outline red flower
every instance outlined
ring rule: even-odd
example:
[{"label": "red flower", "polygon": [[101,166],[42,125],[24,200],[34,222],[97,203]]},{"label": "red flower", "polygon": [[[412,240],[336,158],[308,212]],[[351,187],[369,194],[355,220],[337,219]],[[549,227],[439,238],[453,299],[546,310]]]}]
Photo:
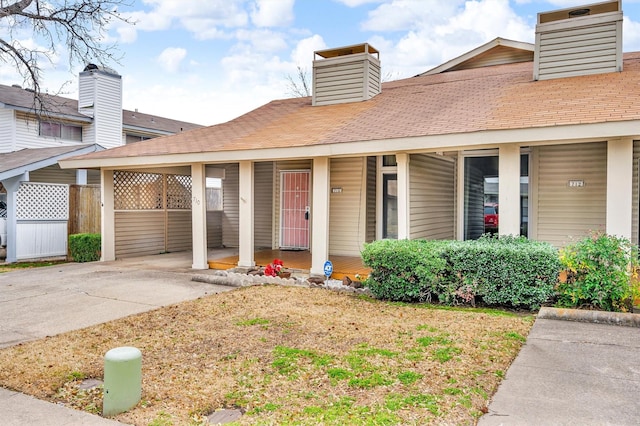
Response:
[{"label": "red flower", "polygon": [[264,274],[266,276],[276,276],[277,274],[275,270],[273,268],[271,264],[270,264],[265,267]]},{"label": "red flower", "polygon": [[279,276],[281,271],[283,267],[283,261],[279,259],[274,259],[274,261],[270,264],[265,267],[264,274],[266,276]]}]

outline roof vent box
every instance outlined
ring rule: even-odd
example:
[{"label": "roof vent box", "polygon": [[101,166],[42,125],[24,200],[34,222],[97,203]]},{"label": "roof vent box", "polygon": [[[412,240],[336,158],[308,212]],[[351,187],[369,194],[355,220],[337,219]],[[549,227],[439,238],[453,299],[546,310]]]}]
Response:
[{"label": "roof vent box", "polygon": [[622,71],[622,23],[623,17],[620,0],[617,0],[580,6],[538,14],[534,59],[534,79],[539,80]]},{"label": "roof vent box", "polygon": [[313,71],[313,94],[312,101],[313,105],[326,105],[362,101],[370,99],[381,92],[380,66],[379,53],[373,46],[366,43],[357,45],[319,51],[314,52]]}]

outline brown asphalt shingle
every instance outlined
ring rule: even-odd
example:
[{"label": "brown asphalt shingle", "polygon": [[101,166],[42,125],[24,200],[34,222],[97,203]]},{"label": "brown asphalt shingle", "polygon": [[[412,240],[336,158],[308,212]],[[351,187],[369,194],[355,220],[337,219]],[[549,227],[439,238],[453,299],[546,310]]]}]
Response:
[{"label": "brown asphalt shingle", "polygon": [[529,62],[494,66],[415,77],[383,84],[383,92],[369,101],[335,105],[312,107],[310,98],[297,98],[273,101],[230,122],[94,153],[79,158],[112,158],[172,154],[294,147],[401,138],[474,132],[487,130],[520,129],[565,125],[636,120],[640,119],[640,102],[636,102],[640,95],[640,51],[624,55],[624,72],[541,81],[533,81],[533,64]]}]

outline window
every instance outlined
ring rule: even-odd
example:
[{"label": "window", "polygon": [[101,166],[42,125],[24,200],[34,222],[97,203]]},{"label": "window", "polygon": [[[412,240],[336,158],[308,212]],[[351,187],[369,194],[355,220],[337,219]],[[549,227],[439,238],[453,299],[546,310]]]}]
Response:
[{"label": "window", "polygon": [[77,141],[82,141],[82,126],[67,124],[58,122],[42,121],[40,123],[39,136],[51,137],[68,140]]},{"label": "window", "polygon": [[212,178],[206,177],[206,205],[207,211],[223,211],[222,183],[222,179],[218,178]]},{"label": "window", "polygon": [[[494,150],[487,150],[486,156],[479,152],[475,155],[464,157],[464,239],[476,239],[485,233],[498,233],[500,220],[499,211],[499,157]],[[528,228],[529,170],[528,166],[529,160],[529,153],[521,153],[520,158],[520,235],[528,237]]]}]

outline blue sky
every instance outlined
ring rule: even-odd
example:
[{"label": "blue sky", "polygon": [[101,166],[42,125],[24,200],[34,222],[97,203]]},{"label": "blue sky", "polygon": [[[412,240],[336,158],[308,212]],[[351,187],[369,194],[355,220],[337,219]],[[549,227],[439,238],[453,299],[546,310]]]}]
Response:
[{"label": "blue sky", "polygon": [[[110,41],[118,43],[121,61],[110,66],[123,76],[123,108],[208,125],[230,120],[271,100],[291,97],[286,75],[295,75],[297,65],[309,71],[315,50],[368,42],[379,50],[384,74],[387,79],[403,78],[422,72],[498,37],[533,43],[537,13],[592,3],[588,1],[559,0],[248,0],[137,0],[121,12],[138,22],[134,26],[115,24],[109,30]],[[71,70],[63,59],[46,67],[42,86],[56,93],[65,80],[72,82],[66,87],[67,97],[77,98],[77,75],[83,65]],[[640,51],[640,0],[624,0],[624,51]],[[5,65],[0,70],[0,84],[21,83]]]}]

